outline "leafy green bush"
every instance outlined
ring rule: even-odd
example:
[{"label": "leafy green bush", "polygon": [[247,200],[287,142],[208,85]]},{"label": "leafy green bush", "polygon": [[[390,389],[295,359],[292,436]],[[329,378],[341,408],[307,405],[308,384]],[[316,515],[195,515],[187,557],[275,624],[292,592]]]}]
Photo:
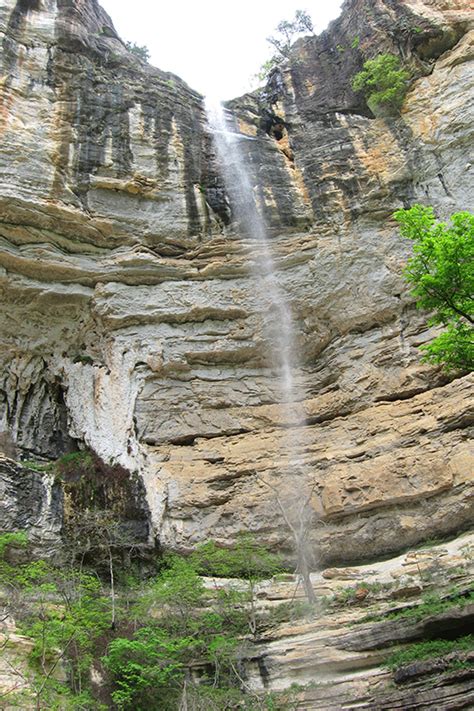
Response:
[{"label": "leafy green bush", "polygon": [[[28,538],[24,532],[8,532],[0,534],[0,563],[8,565],[5,559],[8,551],[10,547],[18,547],[25,548],[28,542]],[[8,567],[8,574],[13,573],[16,567]],[[5,582],[0,576],[0,583]]]},{"label": "leafy green bush", "polygon": [[119,709],[130,709],[136,707],[146,709],[171,709],[178,699],[184,678],[185,668],[184,663],[187,658],[192,658],[192,651],[197,643],[192,637],[181,637],[175,640],[157,626],[147,626],[137,631],[132,639],[121,638],[111,641],[107,655],[103,660],[107,669],[113,676],[115,688],[112,694],[113,701]]},{"label": "leafy green bush", "polygon": [[44,472],[51,471],[54,465],[50,462],[45,462],[33,460],[21,460],[21,466],[28,469],[40,472]]},{"label": "leafy green bush", "polygon": [[399,210],[394,214],[403,236],[413,241],[413,256],[408,262],[404,274],[407,281],[414,286],[412,293],[416,298],[418,307],[435,311],[428,324],[445,326],[445,331],[427,345],[421,347],[425,354],[424,360],[443,365],[446,370],[455,369],[474,370],[474,215],[468,212],[459,212],[452,215],[450,224],[437,221],[432,207],[415,205],[407,210]]},{"label": "leafy green bush", "polygon": [[150,56],[150,52],[148,48],[144,45],[143,46],[139,45],[134,42],[126,41],[125,45],[128,50],[142,61],[148,63]]},{"label": "leafy green bush", "polygon": [[201,575],[213,576],[227,578],[236,578],[248,581],[256,581],[266,579],[284,571],[280,558],[258,544],[250,534],[242,534],[237,539],[235,545],[231,548],[218,547],[214,541],[210,541],[197,547],[196,551],[192,557],[193,564]]},{"label": "leafy green bush", "polygon": [[89,451],[77,451],[65,454],[54,463],[54,467],[56,471],[65,477],[70,477],[79,478],[82,476],[88,475],[94,468],[94,461],[93,454]]},{"label": "leafy green bush", "polygon": [[453,640],[438,639],[425,641],[411,645],[406,648],[394,653],[387,659],[386,664],[390,669],[394,670],[404,665],[417,661],[439,658],[455,652],[468,652],[474,650],[474,635],[469,635]]},{"label": "leafy green bush", "polygon": [[361,71],[352,79],[352,88],[356,91],[363,91],[366,97],[367,103],[374,115],[391,115],[399,113],[407,90],[410,74],[402,68],[399,58],[395,55],[388,53],[379,55],[365,62]]},{"label": "leafy green bush", "polygon": [[470,604],[474,601],[474,592],[467,594],[453,595],[452,597],[442,598],[440,595],[431,593],[424,596],[423,602],[415,607],[408,607],[388,615],[392,619],[400,619],[407,618],[415,621],[419,621],[429,616],[438,614],[457,606],[461,607]]},{"label": "leafy green bush", "polygon": [[436,615],[446,611],[454,607],[463,607],[474,602],[474,591],[466,593],[454,593],[448,597],[443,597],[439,594],[431,593],[424,595],[423,600],[420,604],[413,606],[409,606],[382,614],[370,614],[358,620],[357,624],[373,621],[408,619],[418,622],[429,616]]}]

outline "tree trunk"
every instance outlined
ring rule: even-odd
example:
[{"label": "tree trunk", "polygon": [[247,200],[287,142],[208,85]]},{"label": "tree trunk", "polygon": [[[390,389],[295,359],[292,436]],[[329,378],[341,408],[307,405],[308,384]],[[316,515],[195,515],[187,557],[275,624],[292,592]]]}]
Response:
[{"label": "tree trunk", "polygon": [[316,601],[316,597],[311,581],[310,574],[310,570],[308,565],[307,558],[303,550],[299,549],[298,552],[298,571],[302,577],[305,594],[309,603],[314,604]]}]

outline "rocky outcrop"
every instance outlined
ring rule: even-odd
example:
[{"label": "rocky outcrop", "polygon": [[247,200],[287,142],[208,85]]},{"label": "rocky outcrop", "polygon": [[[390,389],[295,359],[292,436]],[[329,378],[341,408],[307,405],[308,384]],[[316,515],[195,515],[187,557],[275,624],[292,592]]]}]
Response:
[{"label": "rocky outcrop", "polygon": [[[331,399],[327,397],[324,413],[313,413],[316,422],[301,433],[299,461],[312,474],[312,507],[319,515],[315,523],[312,542],[321,562],[344,562],[391,553],[425,538],[469,526],[471,521],[472,449],[467,438],[471,422],[471,379],[462,380],[401,401],[379,403],[353,414],[339,415],[339,399],[331,417]],[[279,430],[274,427],[263,433],[197,440],[183,462],[182,446],[164,446],[158,449],[164,462],[162,469],[169,477],[167,502],[162,531],[167,544],[189,547],[192,540],[206,540],[212,525],[212,536],[225,545],[229,535],[235,535],[243,526],[264,538],[272,530],[271,542],[289,553],[291,540],[273,493],[264,482],[270,482],[278,489],[283,502],[291,500],[294,478],[288,476],[288,454],[281,446]]]},{"label": "rocky outcrop", "polygon": [[61,543],[61,531],[63,523],[63,496],[61,487],[52,473],[38,472],[18,465],[0,455],[0,518],[2,531],[28,531],[29,537],[33,552],[39,553],[47,556],[56,553]]},{"label": "rocky outcrop", "polygon": [[[255,245],[237,234],[205,119],[202,98],[176,77],[148,66],[126,51],[109,18],[94,0],[45,0],[41,3],[7,0],[0,9],[2,80],[0,91],[0,281],[2,309],[0,319],[0,432],[23,457],[55,458],[79,446],[88,446],[107,462],[138,473],[145,484],[151,536],[167,547],[184,550],[209,537],[230,543],[240,529],[252,530],[261,541],[290,552],[291,544],[267,481],[277,486],[284,501],[287,460],[281,437],[291,423],[277,401],[279,391],[262,322],[272,311],[252,273]],[[278,278],[294,313],[300,361],[295,380],[307,425],[294,434],[311,481],[314,556],[321,564],[391,554],[428,536],[453,533],[472,521],[472,483],[468,470],[469,377],[448,378],[420,362],[417,346],[430,338],[425,315],[416,310],[401,275],[409,251],[390,218],[393,209],[419,200],[434,204],[443,216],[453,210],[472,208],[467,154],[472,136],[470,101],[472,94],[472,15],[463,2],[348,0],[341,17],[322,36],[299,40],[289,61],[263,90],[230,103],[238,126],[251,140],[244,141],[248,162],[254,172],[258,202],[270,226]],[[407,61],[415,76],[399,118],[375,119],[349,82],[366,57],[379,51],[396,51]]]},{"label": "rocky outcrop", "polygon": [[[39,465],[32,462],[17,463],[0,455],[0,518],[2,531],[26,531],[28,535],[28,550],[23,556],[43,557],[59,563],[66,558],[70,564],[78,558],[85,561],[97,560],[97,551],[104,547],[104,539],[118,553],[130,560],[131,556],[145,558],[152,552],[150,548],[149,515],[143,483],[140,477],[117,465],[111,467],[88,453],[61,458],[55,466]],[[62,549],[66,541],[67,549]]]},{"label": "rocky outcrop", "polygon": [[[325,224],[336,236],[348,230],[356,237],[359,224],[364,234],[371,227],[388,232],[392,210],[418,200],[434,204],[444,216],[462,204],[467,209],[472,208],[472,196],[469,186],[473,168],[462,159],[458,169],[467,171],[464,181],[455,173],[459,148],[466,151],[472,134],[472,118],[469,101],[462,100],[473,92],[470,62],[472,58],[472,12],[463,0],[448,4],[431,0],[423,2],[368,2],[364,0],[352,0],[345,3],[341,17],[321,36],[300,39],[293,47],[290,61],[273,71],[266,89],[230,103],[242,124],[266,130],[286,159],[288,171],[302,176],[308,202],[319,229]],[[362,95],[354,93],[350,82],[365,60],[382,52],[392,52],[401,57],[414,79],[403,107],[401,119],[375,120]],[[278,184],[273,176],[265,187],[279,204]],[[259,181],[269,173],[255,160]],[[273,127],[278,122],[285,127],[277,135]]]},{"label": "rocky outcrop", "polygon": [[[317,595],[318,605],[310,606],[303,598],[303,587],[297,575],[281,574],[256,584],[253,590],[257,625],[254,633],[246,638],[239,649],[239,673],[255,700],[255,693],[271,691],[276,708],[294,708],[303,711],[339,711],[343,709],[366,709],[377,710],[417,708],[441,711],[471,708],[474,694],[473,652],[467,649],[474,613],[472,580],[473,570],[474,534],[465,534],[451,541],[410,550],[403,555],[367,565],[323,569],[311,575],[311,582]],[[3,614],[0,620],[0,691],[11,709],[34,709],[38,686],[32,688],[27,662],[34,640],[20,634],[12,619]],[[248,582],[217,578],[203,579],[211,597],[227,589],[248,591]],[[447,651],[427,654],[418,648],[419,659],[413,645],[435,641],[451,645]],[[402,652],[411,655],[411,662],[395,663],[391,655]],[[96,691],[105,684],[98,670],[93,679]],[[66,668],[57,668],[59,681],[66,683]],[[135,594],[127,590],[127,610]],[[10,607],[0,592],[0,606]],[[13,693],[20,690],[25,693],[18,700]],[[59,610],[64,602],[60,597],[55,603]]]},{"label": "rocky outcrop", "polygon": [[[469,634],[472,627],[472,535],[465,535],[446,544],[410,551],[399,557],[368,565],[327,569],[311,578],[323,606],[316,612],[304,614],[265,631],[256,642],[253,661],[249,663],[249,678],[254,688],[279,691],[296,682],[300,686],[295,699],[298,708],[308,711],[329,711],[341,709],[402,709],[411,708],[432,709],[471,708],[474,691],[472,652],[453,652],[389,668],[386,662],[394,652],[410,649],[411,644],[435,639],[454,641]],[[274,611],[282,601],[298,599],[303,593],[293,580],[261,584],[258,594],[260,607]],[[471,593],[471,603],[462,597]],[[444,599],[444,609],[435,608]],[[434,601],[431,610],[426,600]],[[418,618],[412,613],[419,610]]]}]

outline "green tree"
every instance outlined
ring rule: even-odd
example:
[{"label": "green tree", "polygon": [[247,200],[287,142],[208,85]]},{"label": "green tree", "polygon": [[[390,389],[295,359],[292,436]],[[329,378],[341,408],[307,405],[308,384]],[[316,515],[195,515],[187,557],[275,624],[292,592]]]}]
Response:
[{"label": "green tree", "polygon": [[151,585],[148,594],[144,596],[143,604],[148,608],[147,612],[155,610],[155,614],[165,611],[167,615],[166,627],[177,627],[182,634],[192,633],[194,629],[196,616],[199,615],[199,611],[206,603],[207,594],[202,580],[197,573],[193,565],[186,559],[176,556],[169,556],[166,560],[166,567]]},{"label": "green tree", "polygon": [[275,49],[275,54],[262,64],[259,71],[254,77],[260,81],[265,81],[268,77],[271,71],[276,67],[285,59],[289,58],[292,44],[298,35],[305,34],[314,34],[314,29],[311,17],[308,13],[302,10],[297,10],[292,21],[282,20],[275,29],[275,34],[267,37],[267,42]]},{"label": "green tree", "polygon": [[[20,667],[15,671],[26,682],[37,709],[47,708],[76,709],[90,708],[91,699],[89,695],[90,671],[98,638],[110,627],[110,601],[103,595],[100,583],[95,575],[57,567],[43,560],[22,562],[28,555],[28,542],[25,533],[8,533],[0,535],[0,586],[9,592],[5,605],[7,613],[14,617],[21,632],[31,638],[33,645],[28,658],[30,673],[26,674]],[[67,670],[69,685],[57,678],[58,669]]]},{"label": "green tree", "polygon": [[233,595],[232,590],[222,594],[223,602],[228,605],[232,605],[232,596],[237,603],[239,597],[247,613],[247,623],[250,631],[254,636],[257,631],[256,584],[260,581],[283,571],[280,558],[259,545],[250,534],[241,534],[237,539],[235,546],[231,549],[218,547],[215,542],[211,541],[198,547],[192,558],[197,571],[202,575],[230,578],[237,578],[246,582],[246,592],[242,595]]},{"label": "green tree", "polygon": [[459,212],[452,215],[450,224],[437,221],[432,207],[415,205],[409,209],[398,210],[393,216],[400,225],[401,234],[413,242],[413,257],[409,260],[404,273],[407,281],[414,286],[412,293],[417,299],[417,306],[433,311],[433,315],[429,321],[430,325],[442,325],[446,329],[429,344],[421,347],[425,354],[424,360],[443,365],[445,369],[474,370],[474,215],[468,212]]},{"label": "green tree", "polygon": [[119,638],[111,642],[104,662],[108,670],[113,676],[115,688],[112,694],[113,701],[119,709],[141,708],[153,710],[174,708],[180,695],[185,675],[184,658],[188,657],[195,643],[191,637],[182,637],[175,639],[158,626],[147,626],[137,631],[132,639]]},{"label": "green tree", "polygon": [[291,45],[296,37],[300,34],[307,33],[314,33],[314,27],[310,15],[306,12],[301,10],[297,10],[294,19],[291,21],[282,20],[276,27],[276,34],[267,38],[267,42],[271,44],[281,58],[288,58],[290,53]]},{"label": "green tree", "polygon": [[366,97],[367,103],[374,115],[389,115],[399,113],[404,98],[407,91],[410,75],[401,65],[400,58],[387,52],[365,62],[361,71],[352,79],[352,88],[356,91],[363,91]]},{"label": "green tree", "polygon": [[67,687],[59,685],[54,677],[54,671],[60,663],[67,669],[70,687],[74,694],[81,695],[88,690],[90,682],[90,669],[94,658],[96,642],[101,635],[110,628],[110,611],[108,601],[102,594],[101,584],[94,575],[79,572],[63,571],[45,565],[44,575],[41,580],[36,580],[34,586],[30,591],[35,601],[30,613],[22,622],[21,627],[23,632],[35,641],[29,660],[32,667],[42,681],[41,692],[67,691]]},{"label": "green tree", "polygon": [[125,45],[129,52],[130,52],[136,56],[144,62],[148,63],[150,56],[150,51],[145,45],[141,46],[136,44],[135,42],[131,42],[127,41]]},{"label": "green tree", "polygon": [[278,67],[281,62],[281,57],[273,56],[264,62],[261,66],[259,71],[252,77],[260,82],[264,82],[268,79],[271,72],[274,68]]}]

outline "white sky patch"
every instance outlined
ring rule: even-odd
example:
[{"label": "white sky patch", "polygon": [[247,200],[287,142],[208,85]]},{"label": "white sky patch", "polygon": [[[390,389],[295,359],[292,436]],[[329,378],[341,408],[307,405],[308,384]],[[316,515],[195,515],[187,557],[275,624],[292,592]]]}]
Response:
[{"label": "white sky patch", "polygon": [[296,9],[305,10],[311,15],[316,35],[326,28],[329,22],[340,14],[342,0],[320,0],[316,2],[307,2],[299,0],[274,0],[270,3],[261,3],[256,0],[242,0],[232,3],[215,0],[167,0],[166,4],[152,0],[100,0],[101,4],[111,17],[119,34],[123,39],[147,46],[151,54],[150,62],[161,69],[175,73],[183,79],[194,89],[205,95],[222,100],[233,98],[255,88],[257,84],[252,78],[259,70],[261,66],[272,54],[272,49],[265,38],[274,33],[276,25],[282,20],[293,20]]}]

